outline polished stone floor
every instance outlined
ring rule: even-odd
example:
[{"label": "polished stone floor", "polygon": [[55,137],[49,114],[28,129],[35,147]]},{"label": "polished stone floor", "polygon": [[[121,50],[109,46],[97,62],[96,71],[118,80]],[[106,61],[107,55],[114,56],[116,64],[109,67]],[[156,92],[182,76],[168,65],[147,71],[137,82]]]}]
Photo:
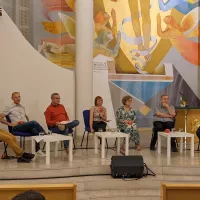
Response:
[{"label": "polished stone floor", "polygon": [[[54,157],[54,153],[52,151],[51,159],[51,163],[49,166],[45,164],[45,157],[37,157],[36,160],[28,164],[17,163],[15,159],[11,160],[0,160],[0,170],[7,170],[5,171],[12,170],[30,170],[53,169],[60,169],[73,168],[73,169],[81,167],[92,167],[106,166],[110,165],[112,155],[117,155],[116,149],[110,149],[106,150],[106,158],[101,160],[100,155],[100,150],[97,156],[94,152],[94,149],[77,149],[74,150],[73,161],[71,162],[68,161],[68,156],[64,150],[60,150],[57,158]],[[130,149],[129,152],[130,155],[142,155],[146,164],[150,166],[185,166],[190,167],[188,166],[200,167],[200,152],[195,152],[195,157],[190,159],[190,150],[185,150],[181,155],[179,152],[171,154],[171,158],[170,159],[166,157],[166,150],[164,147],[162,150],[162,154],[157,154],[157,151],[153,152],[146,148],[139,152],[134,149]]]},{"label": "polished stone floor", "polygon": [[[92,149],[80,149],[79,145],[76,146],[79,148],[74,150],[73,161],[71,162],[68,161],[68,156],[64,150],[59,146],[59,156],[55,159],[53,151],[54,145],[51,146],[52,153],[51,154],[51,164],[46,166],[44,157],[37,157],[36,160],[28,164],[21,163],[17,163],[15,159],[13,160],[0,160],[0,178],[19,178],[21,177],[26,178],[33,177],[33,178],[54,176],[52,177],[70,176],[90,174],[110,174],[110,168],[111,158],[113,155],[117,155],[116,149],[110,149],[106,150],[106,158],[101,160],[100,156],[100,152],[96,155],[93,148],[93,141],[91,137],[89,141],[89,147]],[[200,152],[195,152],[195,156],[192,160],[190,157],[190,150],[184,150],[182,154],[178,153],[172,153],[170,159],[166,157],[166,149],[164,146],[162,149],[162,154],[159,155],[156,151],[154,152],[150,151],[148,147],[149,142],[151,135],[143,134],[141,138],[143,149],[142,151],[136,151],[132,145],[130,147],[129,155],[142,155],[146,164],[157,173],[165,167],[189,167],[198,168],[200,165]],[[27,141],[26,151],[30,151],[30,141]],[[109,147],[112,147],[114,144],[114,140],[109,140]],[[3,150],[2,144],[0,144],[0,152],[4,151]],[[11,150],[9,148],[9,154],[13,154]],[[85,148],[85,143],[83,145]],[[195,149],[197,148],[195,144]],[[162,143],[165,144],[165,142]]]},{"label": "polished stone floor", "polygon": [[[136,181],[125,181],[112,179],[110,175],[110,164],[112,155],[117,155],[116,149],[110,149],[106,150],[106,158],[101,160],[99,151],[97,155],[94,152],[92,139],[90,139],[89,144],[90,149],[75,149],[74,152],[73,161],[69,162],[67,153],[59,146],[59,154],[58,158],[54,158],[53,145],[51,147],[52,152],[51,155],[51,164],[47,167],[44,157],[39,157],[34,161],[28,164],[17,163],[16,160],[0,160],[0,184],[40,184],[73,183],[77,185],[77,200],[130,200],[134,198],[136,200],[156,200],[160,199],[160,185],[162,182],[199,183],[200,179],[200,152],[195,152],[195,156],[192,160],[190,157],[190,150],[184,150],[182,154],[178,153],[172,153],[170,160],[166,156],[166,149],[164,145],[162,149],[162,154],[158,154],[149,150],[148,145],[148,140],[143,138],[143,150],[139,152],[134,149],[134,146],[131,145],[129,153],[132,155],[143,155],[144,161],[152,171],[156,173],[156,177],[149,177]],[[26,150],[30,151],[30,141],[27,142]],[[114,141],[109,141],[109,147],[113,147]],[[0,152],[3,151],[1,143],[0,148]],[[13,153],[9,148],[9,154]],[[81,147],[78,144],[77,147]],[[195,144],[195,150],[197,147]]]}]

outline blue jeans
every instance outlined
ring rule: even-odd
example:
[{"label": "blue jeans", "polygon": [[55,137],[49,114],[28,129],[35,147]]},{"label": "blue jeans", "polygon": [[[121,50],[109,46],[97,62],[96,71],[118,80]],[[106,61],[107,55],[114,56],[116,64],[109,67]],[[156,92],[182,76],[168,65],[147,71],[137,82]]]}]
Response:
[{"label": "blue jeans", "polygon": [[[44,132],[44,130],[40,124],[38,122],[34,121],[28,121],[30,122],[26,122],[22,124],[18,125],[14,127],[13,127],[12,131],[15,132],[23,132],[21,133],[25,132],[32,133],[33,136],[35,136],[39,135],[40,132]],[[40,148],[40,147],[39,143],[36,143],[36,153]]]},{"label": "blue jeans", "polygon": [[[79,125],[79,121],[77,120],[73,120],[75,121],[70,122],[72,123],[66,124],[65,129],[64,131],[59,130],[58,127],[48,127],[48,129],[54,133],[56,133],[64,135],[68,135],[73,132],[72,128],[74,128],[78,126]],[[67,148],[69,144],[69,143],[68,139],[67,141],[64,141],[64,148]]]}]

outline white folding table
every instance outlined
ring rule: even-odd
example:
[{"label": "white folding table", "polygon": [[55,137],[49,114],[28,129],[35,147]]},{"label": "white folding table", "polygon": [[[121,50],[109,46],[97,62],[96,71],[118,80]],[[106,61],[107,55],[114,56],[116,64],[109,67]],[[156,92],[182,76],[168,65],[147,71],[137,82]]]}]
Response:
[{"label": "white folding table", "polygon": [[98,137],[102,138],[101,139],[101,158],[105,158],[105,140],[108,138],[117,138],[117,153],[120,153],[120,138],[125,138],[125,155],[128,155],[129,153],[129,135],[124,133],[118,132],[95,132],[94,142],[95,146],[95,154],[99,153],[98,152]]},{"label": "white folding table", "polygon": [[180,138],[180,153],[184,152],[183,151],[183,138],[191,138],[191,149],[190,147],[191,152],[191,156],[193,159],[194,155],[194,135],[189,133],[181,132],[166,133],[164,132],[158,132],[158,154],[162,153],[161,152],[161,137],[166,137],[167,139],[167,157],[171,157],[171,138]]},{"label": "white folding table", "polygon": [[72,136],[68,136],[62,135],[55,133],[51,134],[53,135],[36,136],[33,136],[32,139],[32,153],[35,154],[35,142],[39,142],[42,141],[46,142],[46,164],[49,165],[50,163],[50,143],[53,142],[55,143],[55,157],[58,157],[58,145],[60,141],[70,140],[69,141],[69,161],[72,161],[73,159],[73,140]]}]

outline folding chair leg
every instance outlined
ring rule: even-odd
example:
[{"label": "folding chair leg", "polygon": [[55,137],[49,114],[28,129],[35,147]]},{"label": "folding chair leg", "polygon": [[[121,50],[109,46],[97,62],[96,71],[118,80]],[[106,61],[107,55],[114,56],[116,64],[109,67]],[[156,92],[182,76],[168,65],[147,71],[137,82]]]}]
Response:
[{"label": "folding chair leg", "polygon": [[176,146],[178,149],[179,145],[176,138],[175,139]]},{"label": "folding chair leg", "polygon": [[106,140],[107,150],[109,147],[108,146],[108,142],[106,138]]},{"label": "folding chair leg", "polygon": [[72,132],[73,144],[75,150],[76,148],[75,140],[74,133],[74,132]]},{"label": "folding chair leg", "polygon": [[199,151],[200,149],[200,139],[199,141],[197,151]]},{"label": "folding chair leg", "polygon": [[22,137],[20,137],[20,148],[22,148]]},{"label": "folding chair leg", "polygon": [[74,149],[76,149],[76,147],[74,135],[73,136],[73,141]]},{"label": "folding chair leg", "polygon": [[117,144],[117,139],[116,137],[115,142],[113,148],[116,148]]},{"label": "folding chair leg", "polygon": [[84,139],[86,130],[85,132],[84,130],[84,132],[81,143],[81,148],[82,146],[83,141]]},{"label": "folding chair leg", "polygon": [[7,157],[8,156],[7,149],[8,145],[4,142],[4,153],[6,156]]},{"label": "folding chair leg", "polygon": [[46,146],[46,141],[43,146],[42,150],[43,152]]},{"label": "folding chair leg", "polygon": [[88,149],[88,141],[89,137],[88,139],[89,134],[88,132],[87,136],[87,140],[86,149]]},{"label": "folding chair leg", "polygon": [[13,156],[9,156],[7,152],[8,143],[7,145],[4,141],[4,152],[1,158],[2,159],[13,159],[17,158]]},{"label": "folding chair leg", "polygon": [[25,150],[25,137],[23,137],[23,150]]}]

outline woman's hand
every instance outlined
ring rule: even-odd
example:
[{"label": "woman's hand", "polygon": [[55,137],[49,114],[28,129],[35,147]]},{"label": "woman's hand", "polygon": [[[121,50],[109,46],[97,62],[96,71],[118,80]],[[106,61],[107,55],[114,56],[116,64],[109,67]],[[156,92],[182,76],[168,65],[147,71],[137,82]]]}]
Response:
[{"label": "woman's hand", "polygon": [[121,120],[121,123],[127,124],[128,122],[128,120]]},{"label": "woman's hand", "polygon": [[131,125],[135,122],[133,120],[129,120],[128,123],[128,125]]}]

